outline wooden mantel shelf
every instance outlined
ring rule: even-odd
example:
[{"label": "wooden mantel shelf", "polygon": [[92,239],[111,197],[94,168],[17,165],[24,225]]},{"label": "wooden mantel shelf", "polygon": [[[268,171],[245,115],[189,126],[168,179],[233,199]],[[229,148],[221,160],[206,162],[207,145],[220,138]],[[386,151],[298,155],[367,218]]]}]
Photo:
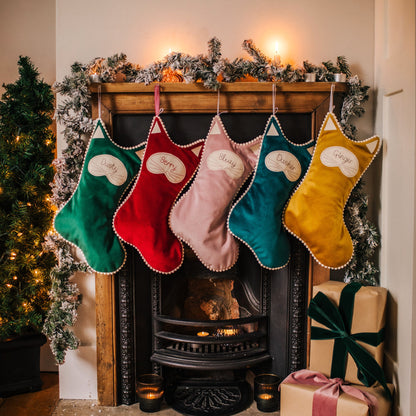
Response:
[{"label": "wooden mantel shelf", "polygon": [[[279,112],[290,113],[314,113],[320,105],[329,98],[332,83],[335,87],[334,92],[336,97],[345,94],[348,88],[347,83],[317,82],[312,83],[300,82],[289,83],[285,82],[236,82],[232,83],[222,83],[220,90],[220,108],[229,112],[270,112],[272,107],[272,85],[276,84],[276,102]],[[154,102],[153,95],[155,83],[147,85],[139,83],[128,83],[113,83],[91,84],[90,89],[93,94],[93,105],[97,98],[99,89],[101,89],[102,105],[113,114],[127,114],[150,113],[154,112]],[[204,88],[203,83],[160,83],[160,104],[164,111],[172,113],[216,113],[218,92]]]},{"label": "wooden mantel shelf", "polygon": [[[272,84],[276,85],[277,92],[329,92],[333,83],[335,86],[335,91],[344,93],[347,89],[347,84],[338,82],[245,82],[237,82],[227,83],[225,82],[221,84],[220,92],[240,92],[244,91],[259,92],[271,92]],[[153,92],[154,86],[158,83],[153,83],[146,85],[142,83],[126,82],[94,83],[90,85],[91,92],[98,92],[98,87],[101,86],[101,91],[107,93],[134,93]],[[184,83],[180,82],[166,83],[162,82],[158,84],[164,92],[189,92],[198,93],[203,92],[216,94],[216,91],[208,89],[201,82],[193,83]]]}]

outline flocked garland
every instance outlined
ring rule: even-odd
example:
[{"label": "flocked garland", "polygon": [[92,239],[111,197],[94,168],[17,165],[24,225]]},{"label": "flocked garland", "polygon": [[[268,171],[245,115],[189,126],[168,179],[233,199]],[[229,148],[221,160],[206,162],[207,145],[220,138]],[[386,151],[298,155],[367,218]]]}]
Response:
[{"label": "flocked garland", "polygon": [[[101,82],[113,82],[118,81],[150,84],[152,82],[202,82],[206,88],[214,89],[220,88],[222,82],[232,82],[251,77],[259,81],[290,82],[305,81],[305,73],[315,73],[317,82],[334,81],[334,73],[344,73],[347,77],[348,91],[342,106],[340,122],[345,134],[352,139],[356,139],[356,127],[351,123],[354,116],[360,117],[364,112],[363,104],[368,98],[368,86],[363,86],[357,75],[353,76],[344,57],[338,57],[336,63],[328,61],[317,66],[305,61],[303,67],[295,68],[290,65],[282,65],[269,58],[258,49],[251,40],[244,41],[242,46],[251,58],[238,58],[232,61],[222,57],[220,40],[213,38],[208,43],[208,54],[193,56],[174,51],[163,59],[143,68],[127,61],[126,55],[120,54],[107,58],[97,58],[87,64],[74,63],[71,68],[71,74],[55,85],[56,92],[62,96],[62,102],[57,106],[56,115],[57,121],[64,126],[63,132],[67,147],[62,151],[62,156],[55,161],[56,173],[53,189],[53,202],[60,208],[69,198],[75,189],[81,169],[88,139],[92,131],[93,123],[91,116],[90,93],[89,89],[91,74],[97,74]],[[45,324],[44,331],[51,341],[52,350],[58,363],[63,363],[67,349],[76,349],[80,342],[71,330],[77,316],[77,308],[81,301],[79,290],[69,279],[75,271],[88,271],[88,266],[84,263],[75,261],[72,249],[68,244],[55,235],[48,242],[55,251],[59,260],[59,266],[52,273],[53,285],[51,295],[53,303]],[[355,253],[345,272],[345,281],[359,281],[365,284],[375,285],[378,270],[370,260],[379,242],[379,238],[376,228],[366,219],[367,205],[367,198],[360,183],[352,193],[345,211],[345,219],[355,245]]]}]

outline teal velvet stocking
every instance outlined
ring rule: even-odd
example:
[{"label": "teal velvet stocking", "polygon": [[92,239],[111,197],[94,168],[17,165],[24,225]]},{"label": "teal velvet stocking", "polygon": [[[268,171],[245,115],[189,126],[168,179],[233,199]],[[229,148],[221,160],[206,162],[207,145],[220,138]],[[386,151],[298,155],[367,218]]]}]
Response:
[{"label": "teal velvet stocking", "polygon": [[277,118],[273,114],[267,124],[258,162],[251,184],[247,190],[231,209],[228,221],[228,227],[232,234],[248,246],[254,253],[258,261],[264,268],[277,269],[284,267],[290,259],[290,247],[287,234],[282,225],[282,213],[292,191],[306,172],[310,162],[314,144],[310,142],[301,145],[295,144],[287,140],[283,133]]},{"label": "teal velvet stocking", "polygon": [[140,168],[141,160],[139,156],[144,148],[144,143],[132,148],[123,148],[113,143],[106,131],[102,121],[98,118],[86,154],[78,185],[73,195],[57,214],[54,220],[55,229],[64,239],[76,246],[82,251],[88,264],[92,270],[101,273],[114,273],[124,265],[126,255],[124,248],[113,230],[112,223],[113,216],[122,197],[124,192]]}]

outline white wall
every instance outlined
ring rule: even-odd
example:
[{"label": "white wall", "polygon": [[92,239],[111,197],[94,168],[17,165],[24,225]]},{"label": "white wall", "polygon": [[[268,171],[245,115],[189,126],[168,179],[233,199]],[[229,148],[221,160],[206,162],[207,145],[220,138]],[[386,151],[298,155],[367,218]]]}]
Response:
[{"label": "white wall", "polygon": [[[35,1],[19,0],[8,1],[2,0],[0,3],[0,49],[1,53],[0,66],[0,84],[14,82],[18,76],[17,65],[17,61],[20,55],[29,56],[34,64],[38,67],[42,77],[46,82],[51,83],[55,81],[56,70],[55,61],[55,0],[39,0]],[[1,88],[0,93],[4,90]]]},{"label": "white wall", "polygon": [[376,134],[380,134],[384,141],[382,168],[380,221],[382,237],[381,260],[381,284],[389,289],[389,335],[386,342],[387,364],[397,386],[397,405],[396,414],[405,416],[416,415],[416,307],[415,222],[416,173],[415,168],[416,155],[415,94],[415,0],[376,0],[375,17],[375,81],[377,88]]}]

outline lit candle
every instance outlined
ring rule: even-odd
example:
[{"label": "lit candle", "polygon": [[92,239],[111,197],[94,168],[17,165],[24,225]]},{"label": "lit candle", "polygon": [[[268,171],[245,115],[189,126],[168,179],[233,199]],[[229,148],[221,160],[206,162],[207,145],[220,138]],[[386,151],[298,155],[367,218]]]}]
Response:
[{"label": "lit candle", "polygon": [[275,44],[274,57],[273,62],[275,66],[279,66],[281,63],[281,59],[279,53],[278,43],[276,40]]},{"label": "lit candle", "polygon": [[160,410],[164,392],[162,385],[163,385],[163,381],[162,377],[156,374],[147,374],[139,376],[137,383],[137,394],[139,399],[140,405],[140,410],[147,412],[157,412]]},{"label": "lit candle", "polygon": [[95,72],[91,74],[89,78],[92,83],[100,83],[100,79],[99,75]]},{"label": "lit candle", "polygon": [[273,374],[262,374],[255,377],[254,382],[254,398],[257,403],[257,407],[259,411],[266,412],[271,412],[279,410],[280,400],[280,394],[278,388],[281,381],[279,377]]},{"label": "lit candle", "polygon": [[205,331],[201,331],[197,333],[197,336],[202,337],[210,336],[209,335],[209,333]]}]

